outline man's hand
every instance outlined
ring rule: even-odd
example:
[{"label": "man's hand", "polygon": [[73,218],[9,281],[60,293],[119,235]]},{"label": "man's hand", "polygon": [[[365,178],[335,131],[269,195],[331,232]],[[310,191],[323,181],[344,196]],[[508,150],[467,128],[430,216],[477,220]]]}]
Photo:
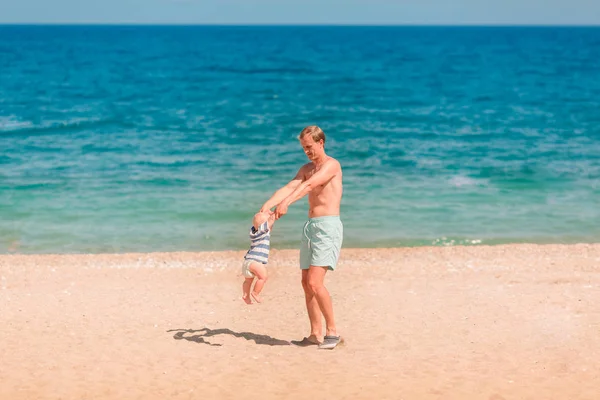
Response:
[{"label": "man's hand", "polygon": [[277,220],[287,213],[288,209],[288,205],[283,202],[276,207],[274,214],[275,212],[275,217]]},{"label": "man's hand", "polygon": [[267,213],[271,214],[274,212],[269,208],[267,208],[264,204],[261,209],[258,211],[262,213]]}]

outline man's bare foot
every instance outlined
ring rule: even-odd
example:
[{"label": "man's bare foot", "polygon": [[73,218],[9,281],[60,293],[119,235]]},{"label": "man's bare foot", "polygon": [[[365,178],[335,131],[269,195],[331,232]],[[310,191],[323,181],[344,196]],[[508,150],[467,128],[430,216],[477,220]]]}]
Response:
[{"label": "man's bare foot", "polygon": [[251,305],[252,303],[252,302],[249,295],[245,294],[242,297],[242,298],[246,304],[247,304]]},{"label": "man's bare foot", "polygon": [[260,297],[256,293],[252,292],[251,295],[254,300],[258,303],[261,303],[262,302]]}]

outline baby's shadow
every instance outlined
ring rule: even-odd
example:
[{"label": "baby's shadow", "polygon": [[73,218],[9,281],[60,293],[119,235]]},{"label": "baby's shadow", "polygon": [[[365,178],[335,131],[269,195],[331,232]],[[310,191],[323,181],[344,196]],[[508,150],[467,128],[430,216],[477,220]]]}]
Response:
[{"label": "baby's shadow", "polygon": [[209,345],[210,346],[222,346],[222,344],[212,343],[205,339],[217,335],[228,335],[253,341],[257,344],[261,345],[278,346],[287,346],[292,344],[287,341],[271,337],[267,335],[260,335],[249,332],[235,332],[229,329],[224,328],[220,329],[210,329],[206,327],[198,330],[188,329],[176,329],[166,331],[168,332],[176,332],[173,337],[176,340],[186,340]]}]

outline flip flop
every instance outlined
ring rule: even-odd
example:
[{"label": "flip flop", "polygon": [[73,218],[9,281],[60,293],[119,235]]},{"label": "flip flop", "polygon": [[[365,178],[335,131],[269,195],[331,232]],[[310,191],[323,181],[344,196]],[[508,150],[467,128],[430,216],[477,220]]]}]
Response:
[{"label": "flip flop", "polygon": [[304,337],[301,341],[293,340],[291,342],[292,344],[300,347],[304,347],[315,346],[320,345],[318,344],[320,343],[311,341],[308,337]]},{"label": "flip flop", "polygon": [[324,339],[323,343],[322,343],[317,347],[320,349],[333,349],[339,344],[343,342],[343,339],[339,336],[325,336]]}]

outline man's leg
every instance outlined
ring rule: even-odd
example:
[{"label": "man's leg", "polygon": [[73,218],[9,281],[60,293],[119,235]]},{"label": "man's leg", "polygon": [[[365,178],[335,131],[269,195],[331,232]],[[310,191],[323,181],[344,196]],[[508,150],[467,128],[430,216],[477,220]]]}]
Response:
[{"label": "man's leg", "polygon": [[[306,272],[306,279],[309,291],[313,294],[313,304],[315,301],[318,305],[319,317],[319,326],[320,324],[320,313],[324,316],[326,323],[326,336],[336,336],[337,334],[334,318],[333,308],[331,298],[327,290],[324,285],[324,279],[328,267],[310,266],[309,270],[307,271],[303,271],[303,279]],[[307,308],[308,306],[308,299],[307,301]]]},{"label": "man's leg", "polygon": [[312,267],[310,269],[302,270],[302,284],[305,295],[306,306],[310,322],[311,332],[308,339],[316,343],[321,341],[322,337],[322,313],[321,313],[318,301],[309,283],[309,273]]}]

